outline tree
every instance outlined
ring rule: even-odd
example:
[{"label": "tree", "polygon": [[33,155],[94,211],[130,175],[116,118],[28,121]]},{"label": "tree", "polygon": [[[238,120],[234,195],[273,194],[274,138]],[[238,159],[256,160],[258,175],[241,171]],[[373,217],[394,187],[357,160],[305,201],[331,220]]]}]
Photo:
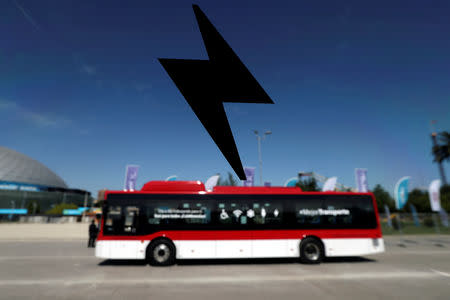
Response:
[{"label": "tree", "polygon": [[438,134],[438,141],[439,151],[438,149],[439,157],[440,161],[450,160],[450,133],[446,131],[444,131]]},{"label": "tree", "polygon": [[450,185],[443,185],[440,190],[441,207],[445,210],[445,211],[450,212]]},{"label": "tree", "polygon": [[436,134],[434,133],[432,134],[433,144],[432,151],[433,157],[433,161],[438,163],[439,165],[441,176],[441,180],[444,185],[447,184],[444,170],[441,164],[446,160],[450,160],[450,132],[445,131],[438,134],[436,140]]},{"label": "tree", "polygon": [[299,180],[296,185],[296,186],[300,187],[303,191],[320,191],[320,189],[315,178],[313,177],[307,177],[309,178]]},{"label": "tree", "polygon": [[384,205],[386,204],[389,208],[391,211],[395,209],[395,202],[394,200],[386,190],[379,184],[377,184],[372,191],[376,199],[377,206],[379,210],[380,211],[384,210]]},{"label": "tree", "polygon": [[409,208],[409,204],[413,204],[418,212],[430,212],[431,210],[429,198],[428,193],[427,191],[420,190],[418,189],[414,189],[409,193],[408,200],[405,206]]},{"label": "tree", "polygon": [[220,175],[217,185],[220,186],[237,186],[238,184],[238,182],[229,171],[228,174],[227,179],[222,179],[222,178]]}]

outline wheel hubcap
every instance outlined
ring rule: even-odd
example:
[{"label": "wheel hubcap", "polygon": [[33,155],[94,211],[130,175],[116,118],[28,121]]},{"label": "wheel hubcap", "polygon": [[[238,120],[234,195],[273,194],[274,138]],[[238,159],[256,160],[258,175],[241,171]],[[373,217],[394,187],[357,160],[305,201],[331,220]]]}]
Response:
[{"label": "wheel hubcap", "polygon": [[163,263],[168,260],[168,259],[170,255],[170,249],[164,244],[160,244],[155,247],[153,252],[153,256],[156,261],[160,263]]},{"label": "wheel hubcap", "polygon": [[314,261],[318,260],[320,254],[320,250],[318,246],[317,245],[312,243],[309,243],[305,246],[304,251],[305,255],[309,260]]}]

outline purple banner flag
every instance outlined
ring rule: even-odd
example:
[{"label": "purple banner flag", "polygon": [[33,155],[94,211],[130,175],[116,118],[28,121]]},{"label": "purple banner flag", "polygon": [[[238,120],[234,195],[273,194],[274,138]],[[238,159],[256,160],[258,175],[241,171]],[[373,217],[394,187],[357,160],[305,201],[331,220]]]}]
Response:
[{"label": "purple banner flag", "polygon": [[357,188],[358,192],[368,192],[367,173],[367,169],[357,168],[355,169],[355,173]]},{"label": "purple banner flag", "polygon": [[253,167],[244,167],[244,171],[246,176],[246,180],[244,181],[243,182],[243,186],[250,187],[250,186],[254,186],[254,182],[255,168]]},{"label": "purple banner flag", "polygon": [[135,165],[128,165],[126,166],[126,170],[125,183],[124,190],[134,191],[136,188],[136,183],[138,174],[139,166]]}]

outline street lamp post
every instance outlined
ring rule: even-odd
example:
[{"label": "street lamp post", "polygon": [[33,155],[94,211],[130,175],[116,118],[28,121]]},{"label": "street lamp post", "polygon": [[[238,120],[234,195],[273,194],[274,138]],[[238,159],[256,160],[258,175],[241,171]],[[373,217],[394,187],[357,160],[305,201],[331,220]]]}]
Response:
[{"label": "street lamp post", "polygon": [[261,141],[265,139],[266,135],[269,135],[273,133],[270,131],[265,131],[263,135],[264,136],[260,136],[258,131],[256,130],[254,130],[254,132],[257,138],[258,144],[258,151],[259,165],[260,181],[260,185],[263,186],[262,173],[262,162],[261,145]]}]

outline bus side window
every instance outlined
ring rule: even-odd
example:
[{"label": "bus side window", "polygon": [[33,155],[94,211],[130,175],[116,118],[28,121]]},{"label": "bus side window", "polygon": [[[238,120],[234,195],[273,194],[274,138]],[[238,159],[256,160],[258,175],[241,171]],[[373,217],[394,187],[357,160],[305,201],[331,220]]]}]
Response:
[{"label": "bus side window", "polygon": [[234,202],[230,203],[224,202],[219,202],[216,209],[218,213],[218,220],[219,224],[227,225],[226,227],[230,226],[241,225],[246,225],[250,222],[248,221],[253,218],[252,214],[249,209],[245,203]]},{"label": "bus side window", "polygon": [[149,231],[153,230],[154,225],[169,226],[172,228],[187,228],[186,226],[193,228],[201,224],[209,224],[211,219],[211,207],[209,203],[198,201],[192,201],[189,200],[185,201],[176,201],[158,202],[155,204],[145,204],[145,216],[146,220],[145,223]]},{"label": "bus side window", "polygon": [[210,204],[202,202],[197,202],[191,201],[193,202],[184,202],[183,205],[183,209],[186,209],[185,213],[187,216],[183,219],[186,224],[209,224],[211,219],[211,209]]},{"label": "bus side window", "polygon": [[[333,225],[335,225],[337,221],[337,216],[333,215],[329,215],[327,218],[327,220],[328,224]],[[325,208],[328,210],[334,210],[335,208],[334,206],[330,206],[330,205]]]},{"label": "bus side window", "polygon": [[372,199],[368,196],[355,196],[351,197],[345,196],[336,196],[332,197],[327,197],[325,201],[327,209],[331,211],[336,210],[336,215],[334,218],[334,223],[330,222],[328,218],[329,225],[333,225],[339,228],[354,228],[363,229],[376,228],[377,224],[372,203]]},{"label": "bus side window", "polygon": [[120,206],[109,206],[107,210],[107,214],[105,222],[105,233],[108,234],[118,234],[121,232],[122,222],[122,207]]},{"label": "bus side window", "polygon": [[268,210],[266,206],[264,206],[264,203],[258,202],[257,203],[253,203],[254,218],[253,223],[256,224],[264,224],[266,223],[266,219],[268,212]]},{"label": "bus side window", "polygon": [[245,227],[264,224],[281,224],[283,219],[283,208],[281,202],[259,202],[238,201],[230,203],[224,202],[219,202],[216,209],[219,224],[233,226],[241,226]]},{"label": "bus side window", "polygon": [[322,215],[323,206],[322,199],[311,198],[309,199],[304,199],[295,203],[295,216],[297,225],[303,228],[319,228],[323,227],[325,220],[326,216]]},{"label": "bus side window", "polygon": [[139,225],[138,223],[139,217],[139,213],[140,209],[138,207],[134,206],[127,206],[124,211],[125,213],[125,217],[123,231],[126,233],[131,234],[135,234],[136,232],[136,227],[137,229]]},{"label": "bus side window", "polygon": [[153,205],[148,205],[146,206],[145,207],[145,212],[146,220],[147,220],[146,224],[154,225],[158,225],[165,219],[157,218],[155,216],[155,212],[157,212],[157,209],[168,209],[164,207],[156,207]]},{"label": "bus side window", "polygon": [[229,203],[225,203],[221,202],[222,203],[218,203],[218,206],[216,210],[218,213],[218,220],[220,224],[229,224],[233,223],[233,216],[231,208],[231,206]]},{"label": "bus side window", "polygon": [[267,203],[268,202],[264,203],[264,207],[266,212],[266,215],[265,220],[266,224],[281,224],[284,217],[284,213],[282,205],[280,202],[273,202]]},{"label": "bus side window", "polygon": [[253,223],[258,225],[263,224],[282,224],[284,217],[284,211],[282,203],[278,201],[262,201],[253,203],[253,208],[254,214]]}]

